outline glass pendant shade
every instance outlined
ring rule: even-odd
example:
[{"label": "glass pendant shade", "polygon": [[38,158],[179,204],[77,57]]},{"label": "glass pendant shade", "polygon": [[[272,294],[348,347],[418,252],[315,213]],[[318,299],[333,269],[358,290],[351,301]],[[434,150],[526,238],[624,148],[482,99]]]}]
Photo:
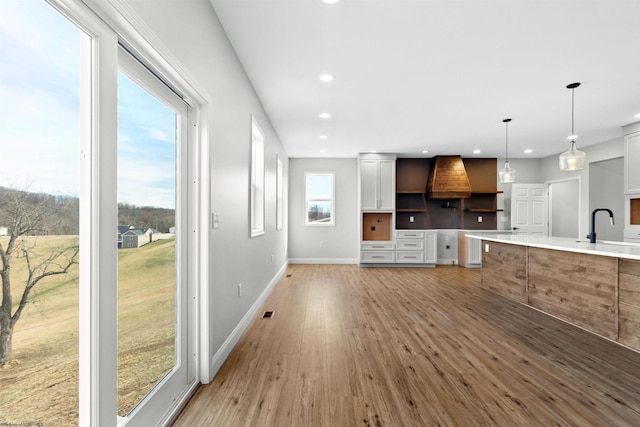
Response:
[{"label": "glass pendant shade", "polygon": [[571,146],[569,150],[559,155],[559,166],[561,170],[566,171],[572,171],[579,170],[583,169],[586,161],[586,153],[577,149],[576,146],[575,141],[571,141]]},{"label": "glass pendant shade", "polygon": [[510,161],[505,161],[505,164],[504,168],[499,171],[499,179],[500,183],[511,183],[515,182],[516,172],[516,170],[510,167],[509,162]]},{"label": "glass pendant shade", "polygon": [[577,149],[576,147],[574,127],[574,90],[581,84],[578,82],[567,85],[567,89],[571,89],[572,93],[571,125],[571,135],[569,138],[571,141],[570,149],[559,155],[559,168],[564,171],[574,171],[583,169],[586,162],[586,153]]},{"label": "glass pendant shade", "polygon": [[510,167],[509,161],[508,150],[508,124],[513,119],[504,119],[503,121],[505,124],[505,151],[506,155],[504,168],[499,171],[499,183],[511,183],[515,182],[516,170]]}]

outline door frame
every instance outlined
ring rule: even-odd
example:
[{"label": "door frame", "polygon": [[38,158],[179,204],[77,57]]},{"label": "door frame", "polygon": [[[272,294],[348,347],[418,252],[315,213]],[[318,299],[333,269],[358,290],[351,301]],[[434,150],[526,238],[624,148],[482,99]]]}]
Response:
[{"label": "door frame", "polygon": [[117,157],[117,103],[118,43],[124,43],[185,97],[194,114],[189,114],[189,145],[187,191],[190,202],[187,221],[188,239],[189,313],[189,355],[194,361],[188,370],[189,386],[161,415],[159,425],[167,425],[179,412],[200,382],[209,382],[212,369],[210,358],[210,295],[208,287],[210,280],[209,247],[211,237],[209,223],[211,201],[209,173],[210,169],[209,128],[211,110],[204,96],[206,92],[196,85],[175,57],[139,19],[125,0],[44,0],[83,31],[80,49],[81,59],[81,132],[80,242],[79,339],[79,426],[113,426],[117,424],[117,350],[117,328],[114,320],[117,316],[116,268],[118,255],[114,237],[117,224],[116,165]]},{"label": "door frame", "polygon": [[578,204],[577,208],[578,224],[578,231],[575,239],[580,239],[580,236],[582,228],[582,206],[583,202],[582,197],[582,183],[581,176],[577,176],[573,177],[569,177],[569,178],[545,181],[545,183],[547,186],[547,191],[548,219],[548,233],[551,233],[553,230],[552,217],[553,210],[551,194],[553,184],[563,183],[564,182],[577,181],[578,187]]}]

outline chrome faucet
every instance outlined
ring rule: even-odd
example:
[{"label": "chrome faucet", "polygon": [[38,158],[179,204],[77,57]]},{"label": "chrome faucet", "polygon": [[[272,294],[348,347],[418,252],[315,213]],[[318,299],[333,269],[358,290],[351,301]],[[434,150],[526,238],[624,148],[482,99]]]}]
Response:
[{"label": "chrome faucet", "polygon": [[613,212],[609,209],[598,208],[600,209],[596,209],[592,212],[591,219],[591,228],[590,233],[587,237],[589,238],[591,244],[596,242],[595,221],[595,216],[598,211],[606,211],[609,213],[610,221],[611,225],[614,225],[614,216]]}]

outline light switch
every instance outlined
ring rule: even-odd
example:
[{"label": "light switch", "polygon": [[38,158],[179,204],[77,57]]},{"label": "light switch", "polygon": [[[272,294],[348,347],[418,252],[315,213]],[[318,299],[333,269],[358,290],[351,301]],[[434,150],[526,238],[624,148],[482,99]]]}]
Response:
[{"label": "light switch", "polygon": [[478,216],[477,219],[479,223],[482,223],[483,219],[482,216]]},{"label": "light switch", "polygon": [[213,213],[212,214],[212,228],[214,229],[218,229],[220,226],[220,214],[215,212]]}]

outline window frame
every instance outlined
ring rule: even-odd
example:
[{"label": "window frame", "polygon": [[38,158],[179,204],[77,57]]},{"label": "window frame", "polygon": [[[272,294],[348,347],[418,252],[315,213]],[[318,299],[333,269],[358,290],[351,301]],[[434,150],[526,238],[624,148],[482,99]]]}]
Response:
[{"label": "window frame", "polygon": [[[208,119],[211,109],[201,87],[182,75],[179,63],[162,44],[156,41],[148,29],[131,25],[137,17],[124,0],[43,0],[84,32],[80,45],[81,65],[80,116],[81,151],[80,230],[79,348],[79,425],[95,426],[104,425],[138,425],[165,424],[177,414],[189,395],[197,388],[198,380],[205,382],[212,377],[209,354],[200,348],[208,349],[210,340],[208,316],[209,310],[209,250],[206,237],[211,199],[207,172],[210,168],[209,127]],[[186,220],[193,237],[187,240],[189,251],[198,255],[189,257],[186,268],[189,273],[188,291],[189,353],[188,375],[189,383],[167,410],[153,414],[154,418],[162,417],[161,421],[137,420],[118,418],[116,396],[117,327],[113,321],[117,316],[116,276],[112,267],[117,265],[117,249],[112,240],[113,231],[117,225],[116,172],[117,151],[117,81],[119,44],[126,42],[127,47],[146,60],[156,73],[177,89],[192,109],[189,120],[189,146],[193,148],[187,155],[189,187],[184,189],[192,200],[199,198],[198,206],[190,206]]]},{"label": "window frame", "polygon": [[[317,227],[334,227],[336,222],[335,183],[335,171],[304,171],[304,195],[303,210],[304,218],[303,222],[304,226]],[[331,196],[329,199],[325,198],[308,198],[308,178],[311,176],[331,176]],[[330,202],[331,206],[331,220],[328,222],[309,222],[308,215],[308,203],[311,201]]]},{"label": "window frame", "polygon": [[250,217],[250,237],[254,238],[265,234],[265,141],[265,137],[262,129],[253,115],[251,117],[251,161],[249,189]]}]

